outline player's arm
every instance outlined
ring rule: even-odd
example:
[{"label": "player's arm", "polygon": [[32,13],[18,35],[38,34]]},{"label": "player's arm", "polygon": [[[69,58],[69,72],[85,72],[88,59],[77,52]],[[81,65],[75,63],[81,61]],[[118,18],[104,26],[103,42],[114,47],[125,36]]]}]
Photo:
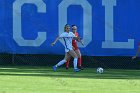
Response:
[{"label": "player's arm", "polygon": [[75,37],[77,36],[73,37],[73,39],[78,41],[78,43],[81,39],[81,37]]},{"label": "player's arm", "polygon": [[78,36],[74,36],[76,35],[72,34],[73,36],[73,39],[78,41],[79,42],[84,46],[83,42],[82,42],[80,37]]},{"label": "player's arm", "polygon": [[79,42],[84,46],[84,44],[81,39],[80,37],[75,37],[73,38]]},{"label": "player's arm", "polygon": [[138,55],[140,52],[140,46],[139,46],[135,56],[132,57],[132,59],[135,59]]},{"label": "player's arm", "polygon": [[54,46],[57,41],[62,38],[66,36],[65,35],[67,34],[63,33],[61,34],[55,39],[53,43],[51,43],[51,46]]},{"label": "player's arm", "polygon": [[75,37],[77,36],[73,37],[74,40],[78,40],[79,38],[80,37]]},{"label": "player's arm", "polygon": [[59,35],[54,41],[55,42],[51,43],[51,46],[54,46],[56,42],[60,39]]},{"label": "player's arm", "polygon": [[84,47],[84,44],[79,36],[79,39],[76,41],[80,42]]},{"label": "player's arm", "polygon": [[84,44],[80,38],[79,42],[84,46]]}]

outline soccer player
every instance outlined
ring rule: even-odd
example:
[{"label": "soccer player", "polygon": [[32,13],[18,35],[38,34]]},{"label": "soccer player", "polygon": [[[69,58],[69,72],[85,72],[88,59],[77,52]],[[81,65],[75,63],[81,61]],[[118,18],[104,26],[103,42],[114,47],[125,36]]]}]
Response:
[{"label": "soccer player", "polygon": [[140,52],[140,44],[139,42],[138,49],[135,56],[132,57],[132,60],[136,58]]},{"label": "soccer player", "polygon": [[61,66],[62,65],[66,62],[67,62],[67,61],[71,56],[75,59],[73,60],[74,70],[75,72],[79,72],[81,70],[77,68],[77,61],[78,57],[74,50],[73,51],[72,44],[72,40],[75,39],[80,39],[76,37],[75,36],[71,31],[70,33],[70,27],[67,23],[64,28],[64,32],[59,36],[55,39],[55,41],[51,44],[52,46],[56,44],[55,43],[60,39],[63,38],[63,39],[65,43],[65,58],[59,62],[54,66],[53,65],[53,70],[56,71],[57,67]]},{"label": "soccer player", "polygon": [[[77,41],[80,42],[81,42],[82,45],[84,45],[82,41],[81,40],[74,40],[73,38],[72,43],[72,45],[74,50],[78,57],[78,68],[82,70],[83,70],[83,69],[82,65],[81,67],[82,63],[81,53],[77,45]],[[74,33],[76,37],[78,37],[77,26],[76,25],[72,25],[72,29],[73,35]],[[66,63],[66,69],[70,68],[69,67],[69,64],[70,60],[69,58],[68,61]]]}]

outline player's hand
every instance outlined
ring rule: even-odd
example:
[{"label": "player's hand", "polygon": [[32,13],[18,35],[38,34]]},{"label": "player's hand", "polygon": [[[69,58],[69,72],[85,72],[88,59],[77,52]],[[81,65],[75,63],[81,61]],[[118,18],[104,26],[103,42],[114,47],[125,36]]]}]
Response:
[{"label": "player's hand", "polygon": [[136,59],[136,56],[134,56],[133,55],[132,60]]},{"label": "player's hand", "polygon": [[51,46],[54,46],[55,45],[54,41],[52,44],[51,42]]}]

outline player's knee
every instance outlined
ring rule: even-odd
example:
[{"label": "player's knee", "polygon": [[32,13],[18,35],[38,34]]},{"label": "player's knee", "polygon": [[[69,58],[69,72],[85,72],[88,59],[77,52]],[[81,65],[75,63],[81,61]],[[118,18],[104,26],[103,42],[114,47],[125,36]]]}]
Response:
[{"label": "player's knee", "polygon": [[80,58],[81,56],[81,54],[77,54],[77,57]]},{"label": "player's knee", "polygon": [[78,58],[82,57],[80,56],[82,55],[78,55]]},{"label": "player's knee", "polygon": [[78,60],[78,56],[76,54],[74,58],[77,58]]}]

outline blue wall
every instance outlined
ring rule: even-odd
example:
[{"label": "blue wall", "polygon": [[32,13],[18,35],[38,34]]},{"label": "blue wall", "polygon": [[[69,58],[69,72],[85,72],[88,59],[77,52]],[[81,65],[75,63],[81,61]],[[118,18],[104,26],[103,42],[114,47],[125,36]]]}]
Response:
[{"label": "blue wall", "polygon": [[66,23],[70,24],[70,25],[74,24],[78,26],[78,30],[79,34],[83,39],[85,45],[84,47],[79,44],[80,49],[83,55],[94,56],[130,56],[135,54],[138,44],[140,40],[139,35],[140,37],[140,0],[1,0],[0,5],[0,42],[1,40],[0,47],[0,52],[12,53],[17,54],[64,54],[64,48],[62,42],[57,42],[55,46],[53,47],[50,46],[51,42],[61,33],[63,32],[63,28]]}]

